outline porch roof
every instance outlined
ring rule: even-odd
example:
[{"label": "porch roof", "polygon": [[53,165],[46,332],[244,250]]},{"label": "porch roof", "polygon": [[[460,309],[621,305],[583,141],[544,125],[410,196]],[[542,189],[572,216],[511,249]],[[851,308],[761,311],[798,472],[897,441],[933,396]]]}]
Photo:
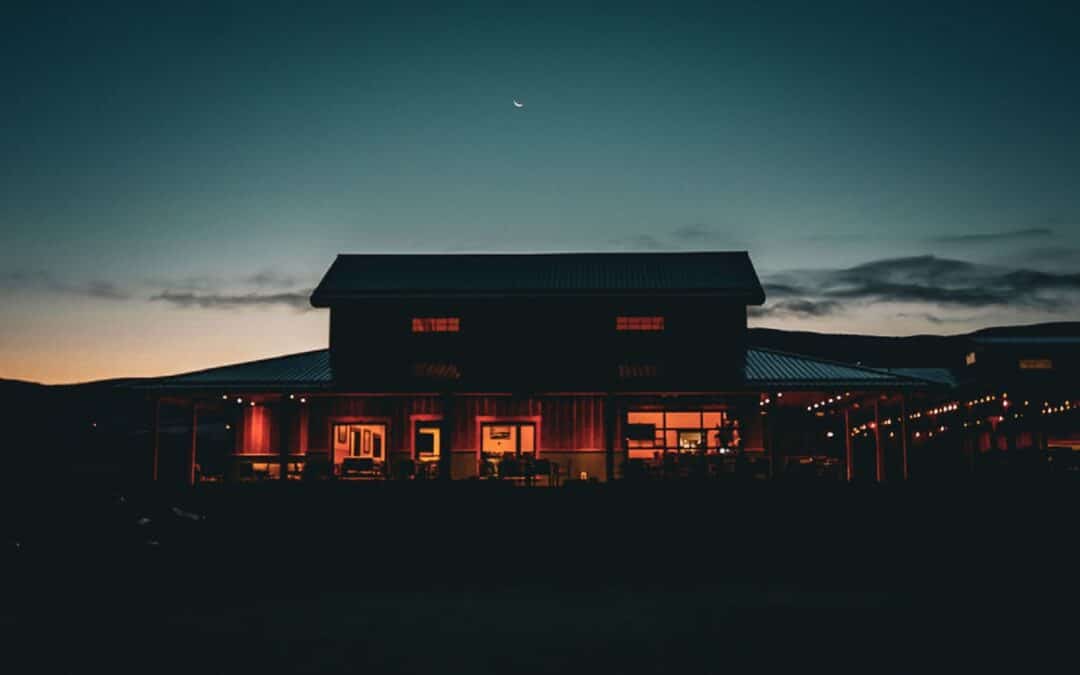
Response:
[{"label": "porch roof", "polygon": [[[933,376],[918,369],[889,370],[866,367],[751,346],[747,350],[742,388],[787,389],[915,389],[938,388],[955,384],[935,372]],[[144,383],[143,387],[164,390],[222,389],[230,391],[255,390],[279,391],[290,390],[333,390],[334,384],[328,349],[318,350],[230,365],[160,378]]]},{"label": "porch roof", "polygon": [[758,347],[748,347],[744,371],[745,382],[748,387],[755,386],[772,389],[833,389],[842,388],[865,389],[916,389],[939,388],[946,384],[938,380],[920,376],[913,373],[867,367]]},{"label": "porch roof", "polygon": [[229,365],[159,378],[148,382],[146,386],[158,389],[182,389],[225,388],[232,391],[239,390],[266,389],[271,390],[300,388],[308,390],[329,388],[333,382],[328,349],[317,350]]}]

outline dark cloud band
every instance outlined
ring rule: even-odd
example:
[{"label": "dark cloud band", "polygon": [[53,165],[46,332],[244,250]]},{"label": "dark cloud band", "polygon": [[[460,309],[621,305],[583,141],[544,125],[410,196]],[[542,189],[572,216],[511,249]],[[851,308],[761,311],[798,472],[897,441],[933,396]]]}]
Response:
[{"label": "dark cloud band", "polygon": [[284,306],[300,311],[311,310],[310,299],[310,290],[304,291],[273,293],[228,294],[180,292],[166,291],[152,297],[152,301],[164,302],[180,308],[219,309],[232,309],[248,307],[261,307]]}]

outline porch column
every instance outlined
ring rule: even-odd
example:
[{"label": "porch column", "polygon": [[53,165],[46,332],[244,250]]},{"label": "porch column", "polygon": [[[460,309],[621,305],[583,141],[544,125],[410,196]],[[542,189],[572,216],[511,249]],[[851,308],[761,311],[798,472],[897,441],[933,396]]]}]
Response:
[{"label": "porch column", "polygon": [[454,404],[454,396],[448,392],[441,395],[442,413],[441,431],[440,438],[439,469],[439,480],[452,480],[453,444],[452,440]]},{"label": "porch column", "polygon": [[288,400],[282,400],[277,407],[278,425],[278,450],[279,472],[279,480],[284,481],[288,481],[288,467],[290,451],[289,442],[290,430],[293,410]]},{"label": "porch column", "polygon": [[191,407],[191,417],[190,438],[189,451],[187,459],[187,482],[189,486],[194,486],[196,478],[197,444],[198,412],[198,408],[197,403],[193,400]]},{"label": "porch column", "polygon": [[844,414],[845,453],[845,465],[846,479],[850,484],[854,479],[853,450],[853,445],[850,421],[850,408],[844,407]]},{"label": "porch column", "polygon": [[615,447],[617,416],[615,397],[609,393],[606,397],[604,403],[604,426],[605,448],[605,477],[606,481],[611,481],[615,479]]},{"label": "porch column", "polygon": [[904,481],[909,480],[908,440],[906,403],[907,399],[907,395],[901,395],[900,404],[901,438],[902,462],[902,476]]},{"label": "porch column", "polygon": [[880,399],[875,397],[874,406],[874,428],[875,450],[875,465],[876,481],[880,483],[885,481],[885,463],[884,448],[882,443],[880,423]]},{"label": "porch column", "polygon": [[160,399],[155,397],[152,402],[152,412],[151,445],[152,455],[151,480],[155,482],[158,480],[159,468],[160,438],[159,439],[160,421],[160,409],[161,403]]}]

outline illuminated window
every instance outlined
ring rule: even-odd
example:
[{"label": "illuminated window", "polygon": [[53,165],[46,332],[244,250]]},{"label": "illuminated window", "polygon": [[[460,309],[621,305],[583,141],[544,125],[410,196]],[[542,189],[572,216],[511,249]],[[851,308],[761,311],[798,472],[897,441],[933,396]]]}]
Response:
[{"label": "illuminated window", "polygon": [[1048,359],[1021,359],[1019,362],[1019,368],[1022,370],[1053,370],[1053,365],[1052,360]]},{"label": "illuminated window", "polygon": [[416,425],[416,430],[415,445],[417,458],[421,461],[435,461],[440,457],[441,431],[440,423],[436,422],[425,422]]},{"label": "illuminated window", "polygon": [[664,331],[664,316],[618,316],[616,319],[616,331],[651,332]]},{"label": "illuminated window", "polygon": [[632,411],[627,414],[625,432],[629,457],[633,459],[652,459],[666,453],[690,453],[723,454],[741,447],[740,431],[737,420],[729,417],[726,411]]},{"label": "illuminated window", "polygon": [[965,364],[968,366],[974,365],[976,362],[976,352],[968,352],[965,357]]},{"label": "illuminated window", "polygon": [[500,457],[507,455],[533,454],[535,450],[535,424],[531,423],[507,422],[505,423],[486,423],[481,425],[481,452],[484,457]]},{"label": "illuminated window", "polygon": [[456,317],[414,317],[412,320],[412,333],[429,333],[460,332],[460,318]]},{"label": "illuminated window", "polygon": [[382,464],[386,458],[387,444],[387,428],[385,424],[363,423],[359,424],[335,424],[332,429],[333,463],[339,467],[348,466],[365,468]]}]

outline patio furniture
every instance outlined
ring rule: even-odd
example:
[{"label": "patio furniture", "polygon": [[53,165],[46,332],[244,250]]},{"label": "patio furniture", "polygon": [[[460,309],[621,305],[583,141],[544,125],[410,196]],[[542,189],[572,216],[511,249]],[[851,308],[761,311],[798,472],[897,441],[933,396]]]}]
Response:
[{"label": "patio furniture", "polygon": [[341,465],[340,474],[342,478],[379,478],[383,477],[381,469],[370,457],[350,457],[343,458]]}]

